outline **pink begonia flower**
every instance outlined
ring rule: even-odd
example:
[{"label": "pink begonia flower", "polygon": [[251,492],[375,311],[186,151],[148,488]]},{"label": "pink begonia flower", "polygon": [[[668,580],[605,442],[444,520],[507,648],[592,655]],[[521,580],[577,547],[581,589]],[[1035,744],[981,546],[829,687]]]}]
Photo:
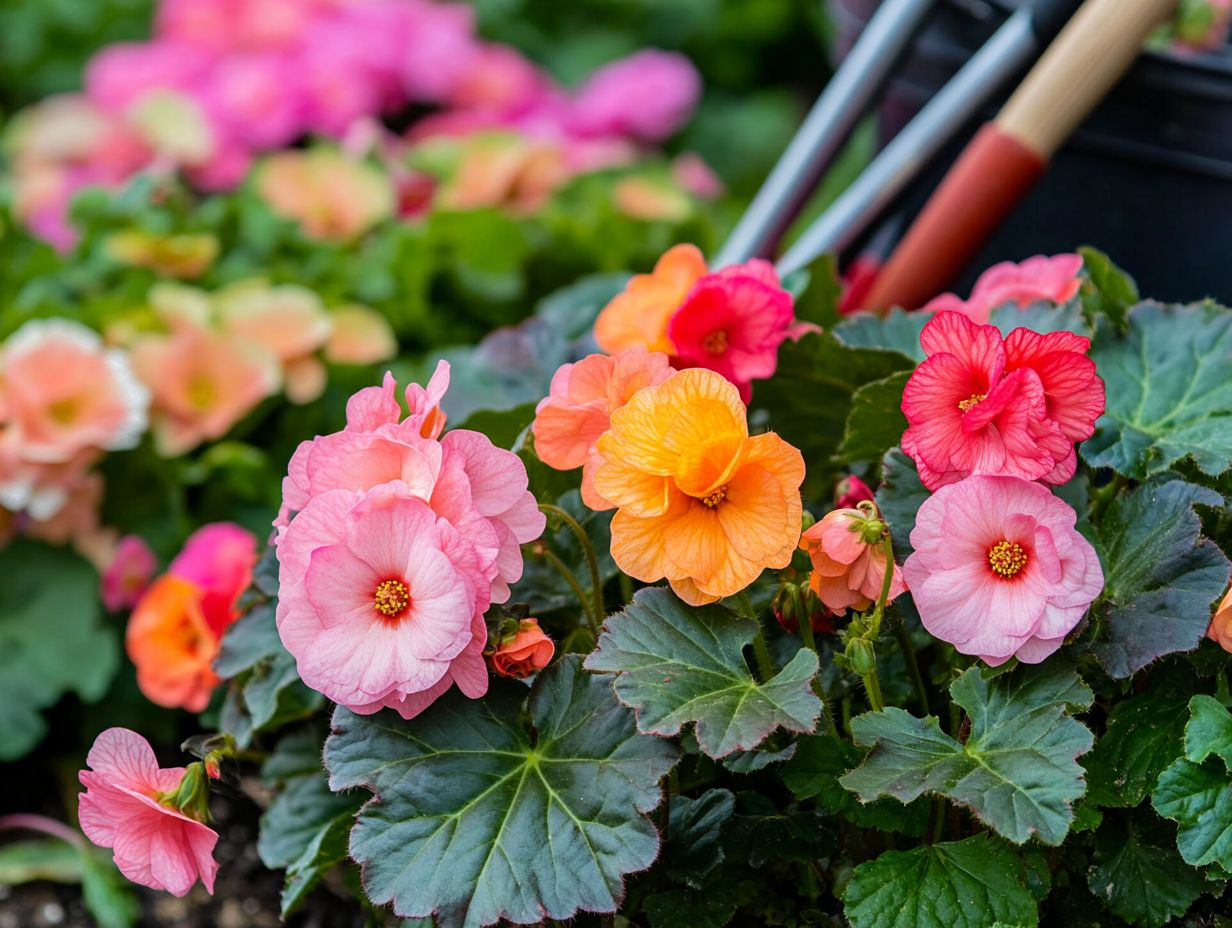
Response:
[{"label": "pink begonia flower", "polygon": [[272,155],[261,164],[256,175],[257,190],[274,213],[298,222],[308,236],[327,240],[344,241],[360,236],[394,212],[394,189],[385,173],[370,164],[354,160],[331,148],[316,148],[308,151],[290,150]]},{"label": "pink begonia flower", "polygon": [[115,450],[135,447],[146,427],[150,394],[134,374],[122,350],[104,347],[98,334],[77,322],[55,318],[27,322],[6,340],[0,350],[0,382],[2,386],[5,424],[0,441],[23,459],[32,462],[63,463],[90,449]]},{"label": "pink begonia flower", "polygon": [[1076,254],[1063,254],[1051,257],[1037,255],[1020,263],[1003,262],[989,268],[977,279],[969,299],[965,301],[950,292],[934,298],[924,307],[924,311],[954,311],[963,313],[978,323],[986,323],[993,308],[1011,303],[1021,308],[1040,301],[1063,303],[1073,298],[1081,287],[1082,257]]},{"label": "pink begonia flower", "polygon": [[[420,499],[400,493],[396,484],[385,484],[360,496],[340,489],[317,496],[291,522],[279,548],[281,567],[277,621],[281,639],[296,659],[301,679],[331,699],[366,715],[386,705],[401,708],[451,674],[453,664],[472,643],[477,589],[487,582],[482,572],[468,576],[465,563],[450,555],[465,544],[455,529]],[[460,682],[470,683],[474,675],[463,674]]]},{"label": "pink begonia flower", "polygon": [[126,535],[119,539],[110,562],[102,573],[100,580],[100,596],[108,611],[116,612],[132,608],[145,592],[157,568],[157,560],[145,541],[138,535]]},{"label": "pink begonia flower", "polygon": [[274,148],[290,143],[301,133],[305,118],[306,105],[303,93],[297,85],[300,75],[292,58],[282,51],[228,55],[220,59],[214,67],[209,83],[203,92],[206,107],[232,136],[254,149]]},{"label": "pink begonia flower", "polygon": [[219,438],[280,386],[277,359],[254,343],[208,332],[186,329],[167,335],[146,335],[133,342],[130,355],[134,369],[153,395],[152,425],[157,448],[166,457],[184,453],[206,440]]},{"label": "pink begonia flower", "polygon": [[124,114],[132,105],[151,92],[160,91],[191,92],[214,64],[215,57],[196,45],[172,41],[141,43],[114,43],[106,46],[92,57],[86,67],[84,81],[86,94],[94,103],[111,113]]},{"label": "pink begonia flower", "polygon": [[860,478],[852,473],[838,481],[835,490],[835,507],[839,509],[854,509],[860,502],[873,500],[875,495],[872,489]]},{"label": "pink begonia flower", "polygon": [[940,312],[922,329],[921,342],[927,357],[909,377],[901,406],[909,424],[901,442],[902,450],[915,461],[922,481],[930,490],[972,474],[1006,475],[1061,484],[1073,475],[1076,464],[1073,442],[1089,436],[1103,407],[1103,385],[1086,353],[1089,340],[1065,331],[1043,336],[1018,328],[1005,340],[995,326],[977,325],[962,313]]},{"label": "pink begonia flower", "polygon": [[581,135],[606,135],[629,136],[649,141],[661,141],[674,133],[688,120],[700,96],[702,81],[689,59],[678,53],[646,49],[600,68],[590,76],[574,98],[571,129]]},{"label": "pink begonia flower", "polygon": [[[812,564],[810,587],[827,609],[835,615],[843,615],[848,609],[865,610],[878,600],[885,578],[887,559],[879,537],[867,541],[861,530],[870,520],[870,514],[857,509],[834,509],[803,533],[799,547],[808,553]],[[892,574],[887,602],[891,601],[907,589],[901,570],[895,569]],[[879,534],[882,528],[879,522],[875,527]]]},{"label": "pink begonia flower", "polygon": [[1014,656],[1024,663],[1039,663],[1055,652],[1078,623],[1103,587],[1103,575],[1095,549],[1075,528],[1076,512],[1042,485],[1014,477],[973,476],[941,488],[920,506],[910,540],[915,550],[903,567],[924,627],[930,634],[995,667]]},{"label": "pink begonia flower", "polygon": [[388,360],[396,355],[398,350],[397,338],[387,318],[377,311],[358,304],[348,304],[331,309],[331,332],[324,348],[325,357],[333,363],[346,364],[371,364]]},{"label": "pink begonia flower", "polygon": [[476,47],[470,57],[469,67],[452,85],[447,92],[446,101],[450,106],[465,110],[480,110],[515,115],[539,101],[551,88],[551,81],[542,71],[515,48],[497,44],[484,44]]},{"label": "pink begonia flower", "polygon": [[638,390],[661,383],[673,373],[667,356],[638,346],[613,356],[591,355],[575,363],[562,365],[553,376],[549,395],[538,404],[532,429],[535,441],[535,453],[545,463],[559,471],[583,467],[581,494],[587,506],[597,511],[615,508],[594,490],[594,473],[603,460],[594,443],[609,429],[611,414],[626,404]]},{"label": "pink begonia flower", "polygon": [[185,768],[159,768],[152,748],[143,737],[125,728],[110,728],[99,734],[87,757],[88,769],[79,772],[79,778],[86,791],[79,799],[79,821],[86,836],[98,846],[112,848],[116,866],[130,881],[183,897],[199,879],[212,895],[218,866],[212,855],[219,835],[214,830],[159,799],[177,790],[185,774]]},{"label": "pink begonia flower", "polygon": [[721,180],[710,166],[696,152],[686,151],[676,156],[673,160],[671,166],[672,177],[685,191],[701,199],[709,200],[718,198],[725,190]]},{"label": "pink begonia flower", "polygon": [[[398,56],[403,88],[412,100],[427,101],[442,100],[471,67],[479,48],[475,35],[475,12],[471,5],[433,2],[416,2],[408,5],[413,12],[410,44],[400,47]],[[402,6],[405,0],[386,0],[385,6]],[[405,48],[411,48],[414,52],[406,53]]]},{"label": "pink begonia flower", "polygon": [[312,16],[327,9],[329,4],[320,0],[161,0],[156,21],[156,35],[162,40],[173,40],[204,47],[219,52],[286,47],[296,41]]},{"label": "pink begonia flower", "polygon": [[704,367],[720,373],[740,388],[742,399],[747,403],[751,395],[751,380],[771,378],[776,370],[779,345],[788,338],[797,338],[816,327],[795,323],[793,298],[782,286],[772,266],[759,258],[704,275],[694,283],[683,303],[671,317],[667,333],[674,348],[673,357],[680,367]]}]

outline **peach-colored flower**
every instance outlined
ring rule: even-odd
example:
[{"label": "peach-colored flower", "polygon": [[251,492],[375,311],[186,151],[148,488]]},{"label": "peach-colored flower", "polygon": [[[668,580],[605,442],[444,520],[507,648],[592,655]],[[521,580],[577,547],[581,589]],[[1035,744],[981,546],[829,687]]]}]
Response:
[{"label": "peach-colored flower", "polygon": [[105,239],[105,248],[108,254],[116,260],[129,266],[145,268],[164,276],[180,278],[196,278],[215,261],[219,251],[219,242],[215,236],[207,233],[189,234],[157,235],[134,229],[113,233]]},{"label": "peach-colored flower", "polygon": [[128,123],[150,147],[158,158],[181,166],[194,167],[205,165],[215,154],[218,144],[214,131],[200,105],[191,96],[164,88],[151,90],[129,104],[125,112]]},{"label": "peach-colored flower", "polygon": [[615,356],[591,355],[576,363],[562,365],[553,377],[549,396],[539,403],[532,428],[536,453],[543,462],[556,469],[568,470],[583,466],[581,493],[584,501],[592,509],[603,510],[614,508],[594,491],[594,474],[602,459],[595,446],[599,437],[609,429],[611,412],[622,407],[637,391],[665,380],[673,373],[666,356],[637,346]]},{"label": "peach-colored flower", "polygon": [[211,666],[220,642],[208,626],[202,607],[202,592],[198,584],[166,573],[155,581],[135,607],[129,621],[126,638],[128,655],[136,666],[139,688],[146,698],[163,707],[182,707],[192,711],[201,711],[208,705],[210,697],[219,680]]},{"label": "peach-colored flower", "polygon": [[666,180],[643,176],[629,176],[618,181],[613,190],[613,200],[618,210],[631,218],[647,221],[680,222],[688,218],[693,213],[693,205],[688,195],[679,188]]},{"label": "peach-colored flower", "polygon": [[79,772],[79,778],[86,791],[79,799],[79,819],[86,836],[97,845],[113,849],[116,866],[131,881],[183,897],[199,879],[212,894],[218,866],[212,855],[219,835],[213,829],[178,810],[170,803],[185,777],[186,768],[159,768],[150,743],[136,733],[122,728],[111,728],[99,734],[87,757],[88,768]]},{"label": "peach-colored flower", "polygon": [[708,272],[704,258],[695,245],[681,244],[670,249],[659,258],[652,273],[634,276],[627,285],[624,291],[607,304],[596,320],[594,335],[600,348],[611,355],[639,344],[649,350],[671,354],[675,348],[667,333],[669,320],[684,302],[694,283]]},{"label": "peach-colored flower", "polygon": [[494,672],[502,677],[525,678],[547,666],[556,651],[552,640],[543,632],[535,618],[528,618],[520,621],[514,634],[502,639],[487,655]]},{"label": "peach-colored flower", "polygon": [[3,404],[6,421],[2,442],[27,462],[64,463],[90,449],[113,450],[134,447],[146,427],[149,393],[135,377],[123,352],[104,347],[98,334],[80,324],[62,318],[28,321],[0,347],[0,375],[3,379]]},{"label": "peach-colored flower", "polygon": [[[803,533],[799,547],[808,552],[813,568],[809,586],[825,606],[836,615],[842,615],[847,609],[866,610],[880,597],[888,561],[880,539],[885,526],[876,518],[875,509],[868,512],[857,509],[835,509]],[[907,589],[900,569],[893,572],[887,603]]]},{"label": "peach-colored flower", "polygon": [[219,438],[262,400],[277,390],[279,379],[277,360],[257,344],[212,333],[187,329],[167,335],[147,335],[139,338],[131,348],[132,363],[142,381],[150,388],[153,398],[152,420],[156,446],[166,456],[181,454],[206,440]]},{"label": "peach-colored flower", "polygon": [[331,312],[332,330],[324,349],[325,358],[334,363],[349,364],[373,364],[393,358],[397,353],[398,346],[395,334],[387,319],[375,310],[355,303],[333,308]]},{"label": "peach-colored flower", "polygon": [[263,347],[280,362],[286,395],[293,403],[304,404],[318,398],[325,389],[327,377],[325,368],[315,354],[326,342],[332,330],[332,320],[316,293],[296,285],[267,286],[263,281],[249,281],[230,286],[215,294],[213,302],[222,331],[229,335],[249,340]]},{"label": "peach-colored flower", "polygon": [[394,205],[393,189],[389,178],[377,168],[349,158],[334,149],[317,148],[309,151],[288,150],[268,157],[258,169],[257,189],[273,211],[287,218],[298,221],[307,234],[316,238],[345,241],[358,237],[392,214]]},{"label": "peach-colored flower", "polygon": [[1232,589],[1230,589],[1220,602],[1213,616],[1207,632],[1207,637],[1214,641],[1226,651],[1232,653]]},{"label": "peach-colored flower", "polygon": [[562,150],[552,143],[524,138],[510,133],[479,133],[463,141],[458,162],[451,177],[439,191],[439,203],[447,208],[463,210],[490,207],[507,207],[518,212],[531,212],[539,208],[569,177]]},{"label": "peach-colored flower", "polygon": [[595,474],[595,491],[619,509],[612,521],[612,555],[620,569],[631,576],[649,583],[665,577],[682,600],[697,606],[744,590],[765,569],[786,567],[799,540],[802,510],[799,489],[804,477],[804,464],[799,451],[772,433],[749,437],[745,410],[736,387],[716,372],[698,368],[675,373],[660,384],[641,390],[611,416],[611,427],[596,443],[603,460]]}]

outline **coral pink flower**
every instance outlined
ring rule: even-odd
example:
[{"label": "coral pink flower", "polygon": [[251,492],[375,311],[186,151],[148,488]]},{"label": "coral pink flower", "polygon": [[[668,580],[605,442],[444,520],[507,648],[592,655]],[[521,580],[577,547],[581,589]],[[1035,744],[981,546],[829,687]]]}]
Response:
[{"label": "coral pink flower", "polygon": [[157,561],[153,553],[143,539],[136,535],[127,535],[118,540],[110,563],[102,573],[100,584],[101,597],[107,609],[114,612],[133,607],[147,589],[157,567]]},{"label": "coral pink flower", "polygon": [[122,351],[103,347],[100,336],[78,323],[60,319],[28,321],[0,347],[0,375],[3,379],[3,401],[6,423],[3,439],[24,461],[62,464],[89,449],[115,450],[136,446],[146,426],[149,392],[134,375]]},{"label": "coral pink flower", "polygon": [[524,678],[548,666],[555,652],[555,645],[539,626],[537,618],[528,618],[519,622],[515,633],[500,641],[488,655],[494,672],[503,677]]},{"label": "coral pink flower", "polygon": [[132,365],[153,395],[153,429],[157,448],[166,456],[181,454],[206,440],[219,438],[261,401],[275,392],[279,383],[278,360],[256,344],[208,332],[186,329],[167,335],[148,335],[136,340],[131,349]]},{"label": "coral pink flower", "polygon": [[901,447],[916,462],[922,481],[930,490],[973,473],[1014,476],[1060,483],[1071,478],[1076,464],[1073,442],[1092,435],[1094,420],[1103,409],[1103,385],[1086,353],[1089,341],[1066,331],[1042,336],[1018,328],[1005,340],[994,326],[977,325],[961,313],[939,312],[923,329],[920,342],[928,357],[917,368],[905,387],[902,408],[909,423]]},{"label": "coral pink flower", "polygon": [[1037,255],[1020,263],[1004,262],[987,269],[978,279],[973,287],[970,299],[964,301],[952,293],[943,294],[935,298],[924,307],[925,312],[949,310],[963,313],[979,324],[987,322],[992,309],[1002,305],[1013,304],[1021,308],[1039,301],[1062,303],[1074,298],[1081,286],[1082,257],[1075,254],[1063,254],[1051,257]]},{"label": "coral pink flower", "polygon": [[1075,528],[1076,515],[1071,508],[1042,485],[1014,477],[974,476],[943,487],[921,505],[911,537],[914,553],[906,560],[904,571],[923,624],[930,634],[995,667],[1013,656],[1026,663],[1039,663],[1057,650],[1103,587],[1103,575],[1095,549]]},{"label": "coral pink flower", "polygon": [[[879,598],[888,562],[879,537],[885,527],[872,515],[857,509],[835,509],[803,533],[799,547],[808,552],[813,568],[810,580],[811,589],[828,609],[836,615],[842,615],[847,609],[866,610]],[[894,570],[887,601],[891,601],[907,589],[900,570]]]},{"label": "coral pink flower", "polygon": [[205,524],[193,533],[168,568],[168,573],[195,584],[202,592],[202,610],[211,629],[220,637],[223,630],[237,618],[236,605],[239,597],[250,584],[257,559],[256,536],[240,526],[229,522]]},{"label": "coral pink flower", "polygon": [[99,734],[87,757],[88,769],[79,772],[79,778],[86,791],[79,799],[79,820],[85,835],[98,846],[112,848],[116,866],[130,881],[183,897],[199,879],[212,895],[218,866],[212,855],[219,835],[214,830],[169,805],[163,798],[177,790],[185,774],[185,768],[159,768],[152,748],[143,737],[125,728],[110,728]]},{"label": "coral pink flower", "polygon": [[1214,641],[1227,652],[1232,653],[1232,590],[1229,590],[1218,605],[1208,628],[1207,637]]},{"label": "coral pink flower", "polygon": [[681,54],[653,49],[646,49],[602,67],[588,78],[574,100],[571,129],[581,135],[606,135],[629,136],[651,141],[665,139],[680,128],[689,118],[701,92],[701,80],[691,62]]},{"label": "coral pink flower", "polygon": [[331,332],[324,349],[325,357],[332,362],[342,364],[372,364],[388,360],[397,354],[398,346],[396,336],[385,316],[367,307],[356,304],[348,304],[331,310]]},{"label": "coral pink flower", "polygon": [[639,345],[615,356],[591,355],[576,363],[562,365],[553,376],[549,395],[538,404],[532,429],[535,440],[535,452],[543,462],[560,471],[583,467],[581,492],[584,501],[591,509],[602,510],[615,508],[598,495],[593,486],[594,472],[603,461],[594,444],[609,429],[611,413],[622,407],[639,390],[662,382],[673,373],[666,355],[647,351]]},{"label": "coral pink flower", "polygon": [[772,265],[758,258],[744,264],[732,266],[707,275],[696,281],[684,302],[670,320],[667,333],[681,367],[703,367],[717,371],[740,388],[742,399],[747,403],[751,393],[751,380],[771,377],[776,369],[778,347],[786,338],[799,336],[813,327],[795,324],[793,298],[781,285]]},{"label": "coral pink flower", "polygon": [[360,713],[371,713],[388,704],[409,718],[426,705],[423,696],[448,676],[474,698],[488,685],[481,655],[477,667],[454,669],[454,664],[474,660],[472,621],[476,614],[475,587],[487,579],[481,574],[468,576],[466,558],[456,559],[453,549],[465,547],[456,530],[423,502],[386,485],[358,498],[351,491],[331,491],[314,498],[289,526],[278,549],[281,565],[277,623],[284,644],[295,657],[302,680],[331,699]]},{"label": "coral pink flower", "polygon": [[839,509],[854,509],[861,502],[874,500],[874,493],[863,480],[854,474],[850,474],[838,482],[835,489],[835,507]]},{"label": "coral pink flower", "polygon": [[261,196],[276,214],[298,221],[308,236],[327,240],[346,241],[360,236],[394,211],[394,194],[391,182],[383,172],[366,163],[354,160],[334,149],[316,148],[308,151],[290,150],[277,153],[266,159],[257,173],[257,187]]}]

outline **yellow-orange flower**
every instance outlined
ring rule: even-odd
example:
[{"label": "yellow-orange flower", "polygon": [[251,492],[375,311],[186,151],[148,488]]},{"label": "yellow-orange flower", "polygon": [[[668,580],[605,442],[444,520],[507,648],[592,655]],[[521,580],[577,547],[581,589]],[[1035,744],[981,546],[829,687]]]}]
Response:
[{"label": "yellow-orange flower", "polygon": [[611,416],[611,428],[596,443],[603,460],[595,475],[595,490],[619,509],[612,522],[612,556],[623,572],[648,583],[665,577],[679,597],[695,606],[743,591],[764,569],[786,567],[801,535],[801,504],[799,489],[806,473],[800,452],[773,433],[749,437],[745,410],[736,387],[714,371],[699,368],[677,372],[659,385],[641,390]]},{"label": "yellow-orange flower", "polygon": [[628,348],[640,345],[651,351],[674,354],[675,348],[667,333],[670,318],[682,304],[696,281],[707,273],[705,259],[699,250],[691,244],[680,244],[670,249],[661,256],[651,274],[637,275],[630,280],[623,292],[615,297],[600,313],[595,323],[594,334],[599,347],[608,354],[615,354]]}]

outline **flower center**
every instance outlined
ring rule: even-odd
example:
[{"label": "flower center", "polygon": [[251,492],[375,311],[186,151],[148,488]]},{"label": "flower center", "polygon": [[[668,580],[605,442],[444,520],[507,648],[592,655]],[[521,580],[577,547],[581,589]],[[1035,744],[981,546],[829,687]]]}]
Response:
[{"label": "flower center", "polygon": [[205,375],[198,374],[191,377],[186,386],[186,393],[189,403],[196,409],[205,410],[212,406],[215,401],[217,393],[216,387],[212,379]]},{"label": "flower center", "polygon": [[1028,563],[1028,556],[1025,550],[1017,543],[1002,539],[988,550],[988,560],[991,570],[997,575],[1006,579],[1014,578]]},{"label": "flower center", "polygon": [[401,580],[390,579],[382,582],[376,587],[374,598],[374,606],[377,611],[387,618],[397,618],[409,607],[411,600],[409,589]]},{"label": "flower center", "polygon": [[728,344],[728,337],[726,331],[721,329],[709,333],[702,341],[702,347],[707,353],[715,355],[723,354],[727,350]]},{"label": "flower center", "polygon": [[725,501],[727,493],[727,485],[722,485],[707,495],[701,498],[701,502],[709,509],[716,509],[721,503]]},{"label": "flower center", "polygon": [[57,425],[66,426],[70,424],[77,418],[78,404],[75,398],[70,397],[53,402],[48,406],[48,411],[52,419]]},{"label": "flower center", "polygon": [[957,405],[959,410],[964,413],[968,412],[976,406],[988,396],[985,392],[981,394],[974,394],[966,399],[959,401]]}]

